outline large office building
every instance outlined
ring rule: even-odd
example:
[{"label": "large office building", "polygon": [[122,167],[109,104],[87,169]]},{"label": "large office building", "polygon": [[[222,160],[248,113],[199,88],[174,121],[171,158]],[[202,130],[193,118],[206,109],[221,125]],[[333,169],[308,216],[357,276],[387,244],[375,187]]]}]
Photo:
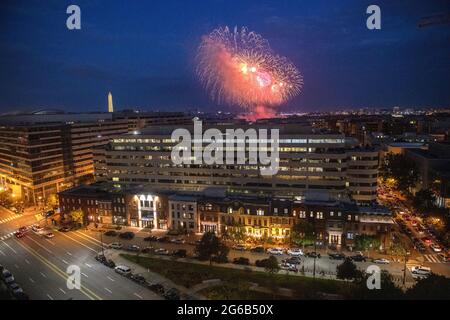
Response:
[{"label": "large office building", "polygon": [[1,186],[10,190],[15,198],[31,203],[38,203],[45,202],[47,196],[93,178],[93,148],[107,143],[111,137],[128,132],[128,121],[112,121],[110,115],[104,114],[63,114],[42,112],[37,114],[27,115],[19,115],[0,118],[0,182]]},{"label": "large office building", "polygon": [[[171,156],[172,150],[178,142],[171,139],[173,130],[179,127],[154,127],[136,132],[114,137],[104,150],[99,150],[95,159],[95,164],[98,180],[111,182],[119,187],[148,186],[156,187],[162,190],[203,192],[216,189],[225,189],[228,194],[242,194],[262,196],[278,195],[301,199],[308,190],[327,191],[334,200],[354,200],[359,203],[370,203],[376,201],[378,165],[378,151],[358,147],[357,139],[347,138],[341,133],[312,132],[311,127],[295,124],[272,125],[271,129],[279,129],[279,155],[276,160],[279,169],[276,174],[269,176],[261,174],[261,165],[249,163],[249,148],[246,149],[246,163],[242,164],[226,162],[226,152],[223,152],[223,164],[211,164],[199,163],[175,164]],[[268,124],[253,124],[245,126],[238,126],[244,130],[253,129],[267,129]],[[236,125],[221,124],[213,127],[224,133],[229,129],[235,129]],[[197,147],[193,141],[192,149],[199,148],[202,152],[209,146],[205,143]],[[192,126],[184,126],[188,132],[193,133]],[[265,148],[258,144],[258,152]],[[224,141],[229,138],[223,136]]]}]

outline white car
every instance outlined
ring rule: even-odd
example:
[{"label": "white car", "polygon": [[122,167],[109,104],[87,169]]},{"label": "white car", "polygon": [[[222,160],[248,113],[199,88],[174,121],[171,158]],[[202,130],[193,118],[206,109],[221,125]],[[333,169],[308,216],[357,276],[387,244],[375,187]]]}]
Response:
[{"label": "white car", "polygon": [[415,266],[411,268],[412,277],[415,279],[420,279],[428,277],[431,273],[431,268],[422,266]]},{"label": "white car", "polygon": [[378,259],[374,259],[373,262],[379,264],[389,264],[390,262],[390,261],[384,258],[380,258]]},{"label": "white car", "polygon": [[161,248],[157,249],[154,252],[155,254],[160,255],[168,255],[170,254],[169,250]]},{"label": "white car", "polygon": [[13,283],[15,280],[14,276],[12,274],[9,270],[5,269],[2,272],[2,277],[5,283],[8,284]]},{"label": "white car", "polygon": [[16,283],[13,283],[9,285],[10,290],[14,293],[13,294],[23,293],[23,289]]},{"label": "white car", "polygon": [[441,252],[442,250],[442,248],[436,244],[432,244],[431,246],[430,244],[430,248],[435,252]]},{"label": "white car", "polygon": [[287,250],[287,254],[291,256],[303,256],[304,254],[302,250],[298,248],[292,248]]},{"label": "white car", "polygon": [[54,234],[52,232],[48,232],[50,233],[45,234],[45,237],[50,239],[54,237]]},{"label": "white car", "polygon": [[108,245],[109,248],[116,249],[122,249],[123,245],[121,243],[115,242],[116,243],[112,243]]},{"label": "white car", "polygon": [[127,274],[131,273],[131,269],[127,266],[119,265],[121,266],[116,266],[114,270],[119,274],[123,275],[127,275]]},{"label": "white car", "polygon": [[283,249],[279,248],[270,248],[266,251],[270,254],[275,255],[283,255]]},{"label": "white car", "polygon": [[43,231],[44,229],[44,228],[37,225],[33,225],[32,228],[32,229],[35,233],[39,233]]}]

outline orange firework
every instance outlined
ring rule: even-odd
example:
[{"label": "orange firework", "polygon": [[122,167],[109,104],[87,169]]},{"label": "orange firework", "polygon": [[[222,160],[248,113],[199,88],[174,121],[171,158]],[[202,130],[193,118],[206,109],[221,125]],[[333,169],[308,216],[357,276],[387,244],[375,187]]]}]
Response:
[{"label": "orange firework", "polygon": [[208,35],[204,36],[198,52],[197,61],[198,59],[197,73],[206,89],[210,92],[212,98],[219,103],[226,103],[232,105],[238,105],[256,113],[261,113],[261,109],[271,109],[285,102],[299,93],[303,84],[303,78],[297,69],[287,58],[274,54],[267,41],[258,34],[249,31],[245,28],[231,30],[227,27],[216,29]]}]

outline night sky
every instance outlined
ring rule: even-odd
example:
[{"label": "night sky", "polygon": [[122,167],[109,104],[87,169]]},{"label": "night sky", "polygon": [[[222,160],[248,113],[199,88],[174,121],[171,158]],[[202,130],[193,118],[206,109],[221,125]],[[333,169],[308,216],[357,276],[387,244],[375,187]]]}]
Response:
[{"label": "night sky", "polygon": [[[68,111],[107,111],[107,92],[112,91],[116,109],[137,108],[144,110],[224,110],[228,107],[211,102],[196,78],[194,59],[201,36],[220,26],[246,26],[268,39],[273,50],[289,58],[303,73],[305,84],[302,94],[284,106],[283,110],[309,111],[345,108],[409,106],[450,106],[450,24],[418,29],[417,25],[421,17],[450,12],[450,0],[412,1],[316,0],[306,1],[294,0],[256,1],[244,0],[178,0],[124,1],[74,0],[70,1],[4,0],[0,2],[0,113],[22,110],[27,111],[45,108],[56,108]],[[380,5],[382,13],[382,29],[373,31],[366,29],[366,7],[371,4]],[[81,31],[71,31],[66,28],[66,9],[69,4],[78,4],[81,9]]]}]

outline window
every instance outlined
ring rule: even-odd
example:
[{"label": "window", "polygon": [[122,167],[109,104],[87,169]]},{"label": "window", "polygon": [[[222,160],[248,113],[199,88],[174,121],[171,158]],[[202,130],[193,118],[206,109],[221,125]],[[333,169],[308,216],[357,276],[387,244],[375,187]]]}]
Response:
[{"label": "window", "polygon": [[330,216],[333,217],[334,216],[334,212],[332,211],[330,211]]},{"label": "window", "polygon": [[288,209],[286,207],[284,210],[285,215],[286,214],[288,214]]},{"label": "window", "polygon": [[323,212],[317,212],[317,216],[316,214],[317,219],[323,219]]},{"label": "window", "polygon": [[264,211],[262,209],[258,209],[257,211],[257,215],[259,216],[263,216],[264,215]]},{"label": "window", "polygon": [[347,239],[351,239],[350,240],[354,239],[354,234],[350,232],[348,233],[347,234]]},{"label": "window", "polygon": [[278,208],[274,208],[274,213],[277,214],[278,212]]},{"label": "window", "polygon": [[351,215],[348,215],[347,218],[348,221],[351,221]]}]

